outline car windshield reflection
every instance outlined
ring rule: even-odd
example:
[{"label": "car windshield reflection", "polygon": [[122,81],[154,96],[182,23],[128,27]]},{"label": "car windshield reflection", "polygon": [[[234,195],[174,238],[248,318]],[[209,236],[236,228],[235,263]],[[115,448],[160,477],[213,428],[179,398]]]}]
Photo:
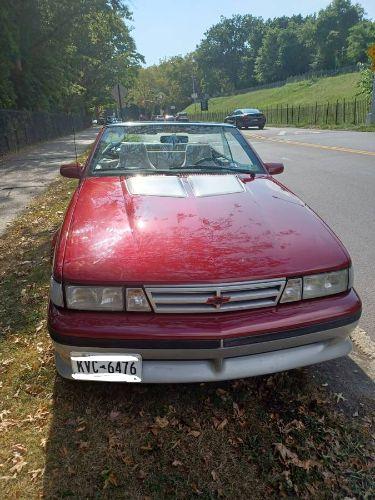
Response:
[{"label": "car windshield reflection", "polygon": [[118,125],[109,127],[105,130],[97,147],[90,168],[90,175],[118,175],[129,172],[134,173],[171,173],[175,175],[179,173],[204,172],[224,173],[233,172],[254,174],[259,173],[264,173],[264,169],[254,152],[239,132],[235,128],[223,125],[177,124],[152,124],[144,124]]}]

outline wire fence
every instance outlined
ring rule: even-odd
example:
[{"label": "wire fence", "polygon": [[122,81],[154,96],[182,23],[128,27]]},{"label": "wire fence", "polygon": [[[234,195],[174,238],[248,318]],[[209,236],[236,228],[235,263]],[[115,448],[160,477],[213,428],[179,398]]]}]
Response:
[{"label": "wire fence", "polygon": [[24,146],[36,143],[41,141],[53,139],[57,137],[73,133],[73,130],[81,130],[91,125],[91,118],[84,114],[75,114],[55,113],[24,111],[0,109],[0,156],[10,152],[17,151]]},{"label": "wire fence", "polygon": [[[317,103],[304,105],[282,104],[272,107],[265,107],[262,111],[266,115],[267,123],[271,125],[321,126],[362,125],[366,124],[366,117],[370,109],[370,103],[369,99],[355,99],[351,101],[344,100],[324,103]],[[224,110],[222,111],[189,113],[189,119],[192,121],[221,122],[234,110]]]},{"label": "wire fence", "polygon": [[216,97],[229,96],[234,94],[242,94],[254,91],[260,90],[280,87],[286,84],[315,79],[325,77],[335,76],[340,74],[344,74],[358,72],[360,71],[360,65],[351,65],[339,68],[327,70],[311,70],[307,72],[301,74],[295,75],[290,76],[283,80],[278,80],[278,81],[255,85],[254,86],[240,89],[236,89],[235,91],[225,92],[214,94],[210,97]]}]

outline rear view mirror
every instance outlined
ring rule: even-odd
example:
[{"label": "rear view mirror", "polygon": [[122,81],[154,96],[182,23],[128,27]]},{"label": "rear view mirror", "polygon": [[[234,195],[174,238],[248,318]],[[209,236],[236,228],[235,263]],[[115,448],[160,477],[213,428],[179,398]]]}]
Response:
[{"label": "rear view mirror", "polygon": [[70,178],[75,178],[80,179],[82,174],[83,168],[81,164],[77,162],[72,162],[74,163],[65,164],[61,165],[60,170],[60,174],[65,177]]},{"label": "rear view mirror", "polygon": [[284,165],[281,163],[264,163],[265,166],[267,170],[270,175],[274,175],[281,174],[284,170]]}]

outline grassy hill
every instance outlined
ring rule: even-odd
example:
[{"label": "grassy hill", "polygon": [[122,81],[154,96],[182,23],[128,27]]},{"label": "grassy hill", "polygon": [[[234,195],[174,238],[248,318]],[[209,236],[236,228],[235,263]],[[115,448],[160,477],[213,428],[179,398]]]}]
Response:
[{"label": "grassy hill", "polygon": [[[209,102],[209,112],[217,112],[231,110],[238,108],[262,108],[274,106],[282,104],[297,105],[320,103],[334,102],[338,99],[354,100],[357,90],[357,83],[359,79],[359,73],[350,73],[332,77],[318,78],[294,83],[290,83],[278,88],[260,90],[251,92],[223,97],[212,98]],[[200,104],[192,104],[185,110],[191,113],[197,112]]]}]

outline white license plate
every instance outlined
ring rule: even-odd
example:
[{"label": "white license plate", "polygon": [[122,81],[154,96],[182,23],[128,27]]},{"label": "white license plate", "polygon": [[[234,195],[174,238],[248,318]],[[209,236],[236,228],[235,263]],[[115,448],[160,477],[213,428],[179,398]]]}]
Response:
[{"label": "white license plate", "polygon": [[142,378],[142,357],[138,354],[102,354],[71,352],[72,375],[73,379],[82,380],[109,381],[128,382],[141,382]]}]

